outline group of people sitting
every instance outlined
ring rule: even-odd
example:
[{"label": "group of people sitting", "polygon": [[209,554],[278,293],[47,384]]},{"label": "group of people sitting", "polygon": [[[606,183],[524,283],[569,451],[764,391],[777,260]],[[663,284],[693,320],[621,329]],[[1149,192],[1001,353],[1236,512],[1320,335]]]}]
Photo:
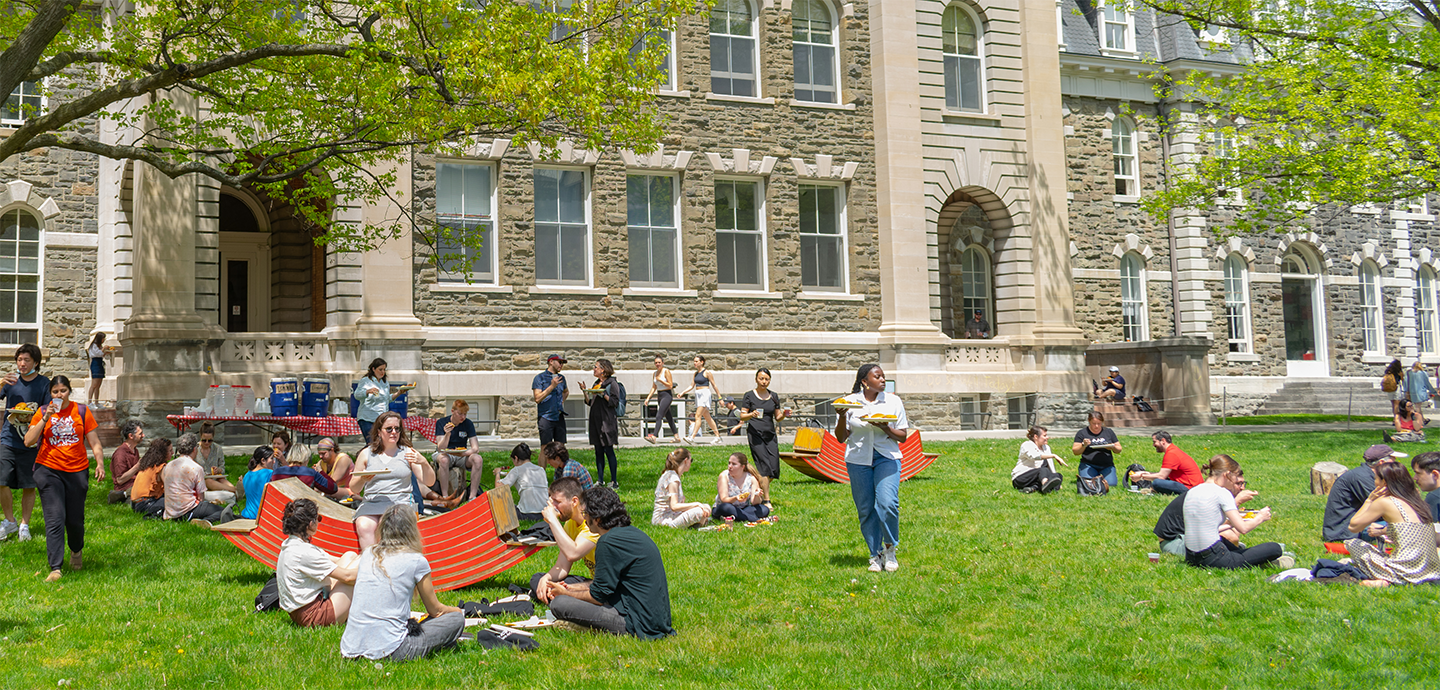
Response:
[{"label": "group of people sitting", "polygon": [[[1440,521],[1440,453],[1430,452],[1417,455],[1409,462],[1414,477],[1398,460],[1409,456],[1378,443],[1365,451],[1362,462],[1336,479],[1328,494],[1322,528],[1322,538],[1331,552],[1350,556],[1352,564],[1368,576],[1361,584],[1380,586],[1440,581],[1440,539],[1433,523]],[[1393,549],[1388,553],[1383,549],[1388,545]],[[1429,492],[1423,498],[1419,491]]]},{"label": "group of people sitting", "polygon": [[687,501],[682,484],[682,477],[690,471],[693,459],[688,449],[678,448],[669,453],[665,462],[665,469],[656,484],[651,524],[681,528],[708,522],[711,518],[754,522],[769,517],[773,509],[759,475],[750,463],[747,453],[735,452],[727,459],[727,468],[717,476],[717,491],[713,504]]}]

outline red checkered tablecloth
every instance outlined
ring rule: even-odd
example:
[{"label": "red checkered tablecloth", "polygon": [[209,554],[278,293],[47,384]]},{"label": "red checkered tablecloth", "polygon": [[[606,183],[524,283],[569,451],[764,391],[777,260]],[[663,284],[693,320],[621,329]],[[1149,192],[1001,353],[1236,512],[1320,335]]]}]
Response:
[{"label": "red checkered tablecloth", "polygon": [[187,429],[190,425],[207,421],[218,422],[239,422],[255,424],[269,424],[278,425],[300,433],[319,436],[358,436],[360,431],[356,420],[350,417],[338,416],[316,417],[293,416],[287,417],[265,416],[215,416],[193,415],[168,415],[167,420],[180,431]]}]

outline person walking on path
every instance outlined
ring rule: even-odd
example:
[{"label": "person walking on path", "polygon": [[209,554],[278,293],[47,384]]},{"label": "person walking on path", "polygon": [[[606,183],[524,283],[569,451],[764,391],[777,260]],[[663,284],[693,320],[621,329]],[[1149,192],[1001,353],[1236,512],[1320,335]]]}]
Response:
[{"label": "person walking on path", "polygon": [[[5,423],[0,431],[0,488],[0,510],[5,518],[0,523],[0,542],[18,533],[19,541],[28,541],[32,538],[29,525],[35,503],[36,491],[33,469],[37,455],[36,449],[26,446],[23,438],[27,429],[12,422]],[[51,380],[37,371],[43,357],[40,350],[35,344],[26,343],[19,346],[14,356],[17,371],[5,374],[0,394],[4,399],[6,408],[12,410],[26,403],[37,411],[50,402]],[[12,489],[21,489],[21,509],[18,524],[15,519]]]},{"label": "person walking on path", "polygon": [[87,355],[89,359],[90,381],[89,389],[86,396],[87,403],[92,407],[96,406],[100,400],[100,389],[106,374],[105,369],[103,344],[107,335],[103,332],[97,332],[87,348]]},{"label": "person walking on path", "polygon": [[1399,359],[1392,359],[1385,370],[1381,380],[1381,389],[1389,398],[1392,404],[1392,414],[1397,420],[1397,425],[1400,417],[1399,402],[1406,399],[1407,393],[1404,384],[1405,374]]},{"label": "person walking on path", "polygon": [[886,377],[879,364],[869,363],[859,367],[852,392],[844,400],[861,405],[858,409],[849,409],[839,416],[834,433],[839,442],[846,444],[845,461],[861,531],[870,553],[869,570],[875,572],[899,570],[896,552],[899,540],[899,522],[900,444],[910,435],[910,427],[903,403],[899,397],[885,391]]},{"label": "person walking on path", "polygon": [[1428,422],[1424,415],[1423,408],[1424,404],[1436,395],[1436,388],[1431,382],[1424,363],[1417,359],[1413,364],[1405,379],[1405,388],[1413,413],[1418,416],[1420,427],[1416,430],[1422,430]]},{"label": "person walking on path", "polygon": [[569,391],[565,377],[560,372],[567,361],[561,354],[551,354],[547,359],[547,369],[535,376],[532,382],[532,394],[537,407],[537,422],[540,444],[543,446],[552,442],[567,443],[565,424],[564,402],[568,399]]},{"label": "person walking on path", "polygon": [[51,400],[43,409],[43,413],[34,416],[25,437],[26,446],[38,446],[34,473],[45,519],[47,556],[50,572],[45,581],[54,582],[60,579],[64,548],[69,543],[71,570],[81,570],[85,531],[85,499],[89,484],[89,461],[86,455],[87,445],[95,460],[95,479],[102,482],[106,478],[104,453],[96,430],[98,426],[88,407],[70,402],[71,386],[67,376],[55,376],[51,384]]},{"label": "person walking on path", "polygon": [[585,402],[589,409],[588,422],[589,440],[595,451],[597,471],[596,481],[605,486],[605,467],[608,460],[611,478],[608,487],[618,490],[617,458],[615,449],[619,437],[617,411],[620,397],[620,386],[615,377],[613,365],[609,359],[597,359],[592,371],[596,380],[591,388],[585,391]]},{"label": "person walking on path", "polygon": [[747,423],[747,434],[752,462],[759,477],[761,491],[769,502],[771,480],[779,478],[780,460],[778,446],[777,421],[788,418],[790,410],[782,406],[780,396],[769,389],[772,376],[768,368],[759,368],[755,375],[755,389],[744,394],[740,407],[739,420]]},{"label": "person walking on path", "polygon": [[695,415],[688,435],[684,440],[691,443],[701,429],[702,420],[707,423],[715,437],[712,443],[721,443],[720,433],[712,414],[712,408],[720,396],[713,373],[706,368],[706,357],[697,354],[692,361],[695,371],[692,386],[681,393],[681,397],[694,390],[695,396]]},{"label": "person walking on path", "polygon": [[652,379],[652,387],[643,404],[641,409],[647,408],[652,398],[657,398],[657,405],[653,433],[647,434],[646,441],[655,442],[660,435],[662,418],[668,423],[671,434],[677,443],[681,441],[681,437],[677,427],[672,409],[674,394],[674,381],[672,371],[665,366],[663,357],[657,355],[654,359],[655,373]]}]

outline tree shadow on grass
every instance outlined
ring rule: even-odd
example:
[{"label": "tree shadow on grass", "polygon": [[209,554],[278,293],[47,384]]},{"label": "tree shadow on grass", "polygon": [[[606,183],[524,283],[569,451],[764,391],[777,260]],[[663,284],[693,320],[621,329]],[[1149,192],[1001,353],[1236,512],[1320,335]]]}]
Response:
[{"label": "tree shadow on grass", "polygon": [[868,559],[859,555],[851,554],[835,554],[830,557],[829,561],[833,566],[840,567],[862,567],[868,565],[869,561]]},{"label": "tree shadow on grass", "polygon": [[248,572],[250,573],[230,574],[219,579],[224,582],[233,584],[250,585],[262,585],[268,581],[273,575],[273,573],[263,572]]},{"label": "tree shadow on grass", "polygon": [[12,619],[0,619],[0,632],[7,635],[16,629],[23,628],[31,624],[29,621],[16,620]]}]

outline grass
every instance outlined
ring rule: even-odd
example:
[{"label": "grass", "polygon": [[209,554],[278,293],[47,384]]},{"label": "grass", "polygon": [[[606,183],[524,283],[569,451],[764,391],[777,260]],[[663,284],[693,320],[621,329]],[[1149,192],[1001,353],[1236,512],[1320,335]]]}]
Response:
[{"label": "grass", "polygon": [[1225,424],[1233,426],[1260,425],[1275,425],[1344,422],[1366,423],[1377,422],[1388,424],[1392,422],[1392,418],[1383,416],[1368,416],[1356,415],[1350,416],[1334,414],[1275,414],[1233,417],[1226,417]]},{"label": "grass", "polygon": [[[902,486],[900,573],[864,573],[866,560],[847,487],[811,481],[788,469],[775,488],[781,523],[724,533],[652,528],[647,515],[663,449],[621,450],[623,494],[638,525],[654,537],[665,555],[678,637],[656,642],[553,630],[539,632],[542,649],[529,654],[467,650],[403,664],[342,661],[337,652],[341,629],[296,630],[282,614],[253,614],[250,603],[269,572],[225,541],[190,526],[143,521],[91,490],[87,512],[86,570],[45,585],[43,540],[0,543],[0,688],[43,688],[71,678],[70,688],[338,688],[563,687],[584,688],[1203,687],[1435,687],[1433,633],[1440,616],[1440,589],[1429,587],[1362,588],[1295,583],[1268,585],[1264,572],[1208,572],[1190,568],[1171,556],[1152,566],[1145,554],[1157,549],[1150,530],[1167,499],[1121,493],[1079,498],[1071,487],[1051,496],[1020,495],[1008,486],[1017,441],[979,440],[930,444],[944,453],[937,465]],[[1323,555],[1318,536],[1324,498],[1308,494],[1308,466],[1321,459],[1355,464],[1374,432],[1221,435],[1178,439],[1193,457],[1232,452],[1276,516],[1248,539],[1283,541],[1307,565]],[[494,596],[552,562],[548,550],[490,581],[441,596],[443,602]],[[701,447],[687,484],[691,498],[708,499],[727,452]],[[1159,465],[1145,438],[1124,437],[1124,461]]]}]

